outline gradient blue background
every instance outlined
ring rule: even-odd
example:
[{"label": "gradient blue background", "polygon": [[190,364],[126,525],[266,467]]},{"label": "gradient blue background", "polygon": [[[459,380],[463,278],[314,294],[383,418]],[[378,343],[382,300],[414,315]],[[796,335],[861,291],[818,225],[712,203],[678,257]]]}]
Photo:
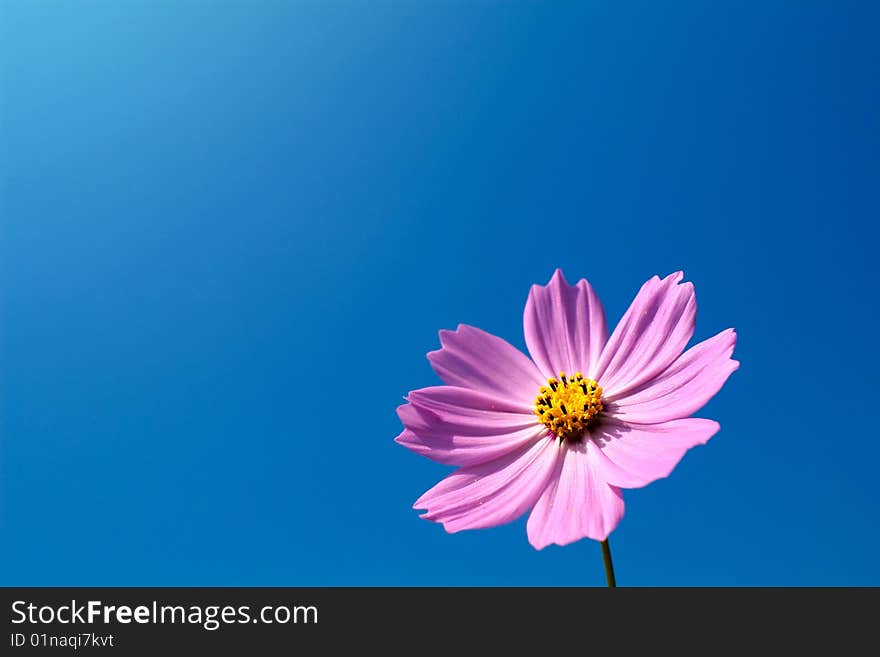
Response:
[{"label": "gradient blue background", "polygon": [[437,330],[470,322],[523,347],[521,315],[528,288],[561,266],[569,279],[590,278],[615,323],[645,278],[682,268],[698,289],[698,341],[734,325],[741,368],[700,415],[720,420],[723,429],[708,445],[691,451],[670,478],[626,494],[627,514],[611,538],[621,585],[880,585],[877,402],[877,252],[880,48],[878,3],[805,2],[525,3],[6,3],[0,9],[0,158],[0,294],[0,583],[13,585],[596,585],[604,583],[599,547],[592,540],[536,552],[527,544],[524,520],[501,528],[450,535],[409,508],[416,497],[449,471],[391,442],[401,427],[394,410],[408,390],[438,383],[423,354],[437,347]]}]

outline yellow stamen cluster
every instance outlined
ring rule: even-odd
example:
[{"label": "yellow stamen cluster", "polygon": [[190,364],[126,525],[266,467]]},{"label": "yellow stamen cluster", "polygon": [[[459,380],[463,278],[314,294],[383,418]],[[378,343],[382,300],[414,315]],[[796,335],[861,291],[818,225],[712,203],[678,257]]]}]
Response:
[{"label": "yellow stamen cluster", "polygon": [[560,372],[559,379],[549,378],[547,386],[541,386],[535,402],[535,412],[543,424],[558,437],[564,439],[578,439],[582,433],[598,416],[603,409],[602,397],[602,388],[593,380],[585,378],[578,371],[569,379],[564,372]]}]

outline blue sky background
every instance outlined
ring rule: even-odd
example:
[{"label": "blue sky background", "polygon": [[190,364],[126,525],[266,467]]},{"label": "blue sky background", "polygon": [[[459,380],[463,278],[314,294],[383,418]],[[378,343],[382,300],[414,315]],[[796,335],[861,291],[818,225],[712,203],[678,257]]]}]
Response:
[{"label": "blue sky background", "polygon": [[524,519],[502,528],[449,535],[411,510],[411,503],[449,470],[392,443],[400,428],[394,409],[408,390],[438,383],[423,355],[438,346],[437,330],[470,322],[523,347],[521,317],[528,288],[561,266],[569,279],[589,278],[615,323],[645,278],[682,268],[698,289],[697,341],[733,325],[742,367],[700,415],[717,419],[723,430],[706,446],[691,451],[670,478],[625,494],[627,513],[611,541],[622,585],[880,585],[877,299],[880,5],[868,2],[398,3],[197,2],[2,3],[0,27],[0,584],[27,585],[602,585],[604,580],[598,543],[586,541],[536,552],[527,543]]}]

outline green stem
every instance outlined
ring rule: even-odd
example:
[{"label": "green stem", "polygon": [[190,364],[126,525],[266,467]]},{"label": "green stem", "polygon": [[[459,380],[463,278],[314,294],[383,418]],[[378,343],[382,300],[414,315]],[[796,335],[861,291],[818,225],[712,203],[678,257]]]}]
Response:
[{"label": "green stem", "polygon": [[616,583],[613,566],[610,548],[608,541],[609,540],[601,541],[601,546],[605,570],[608,587],[616,587]]}]

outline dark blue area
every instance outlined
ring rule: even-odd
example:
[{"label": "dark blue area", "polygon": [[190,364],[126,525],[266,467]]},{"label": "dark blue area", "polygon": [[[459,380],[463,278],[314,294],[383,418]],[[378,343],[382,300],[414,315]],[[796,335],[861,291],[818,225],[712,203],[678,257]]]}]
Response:
[{"label": "dark blue area", "polygon": [[627,512],[612,540],[620,585],[880,584],[877,470],[877,253],[880,44],[876,3],[465,3],[52,3],[6,2],[0,22],[0,580],[7,585],[576,585],[604,583],[599,546],[592,541],[536,552],[527,544],[524,523],[450,536],[409,509],[414,500],[448,471],[392,442],[400,427],[394,410],[408,390],[438,383],[423,354],[438,347],[437,330],[470,322],[523,347],[521,317],[528,288],[561,266],[569,280],[590,279],[614,324],[646,278],[683,268],[699,295],[697,341],[733,325],[741,368],[700,415],[722,423],[719,435],[688,454],[670,478],[626,494]]}]

